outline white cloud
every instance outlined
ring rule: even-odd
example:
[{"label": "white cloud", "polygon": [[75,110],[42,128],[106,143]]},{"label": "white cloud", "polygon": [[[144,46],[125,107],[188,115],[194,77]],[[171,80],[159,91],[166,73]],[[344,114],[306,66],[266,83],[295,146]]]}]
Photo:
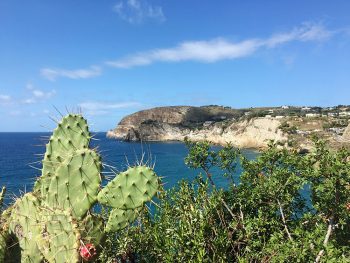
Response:
[{"label": "white cloud", "polygon": [[89,78],[96,77],[102,74],[102,71],[100,67],[96,66],[91,66],[90,68],[86,69],[80,69],[72,70],[60,69],[44,68],[40,70],[40,74],[47,79],[51,81],[55,81],[56,79],[61,77],[73,79],[84,79]]},{"label": "white cloud", "polygon": [[106,64],[117,68],[129,68],[137,66],[147,65],[158,62],[169,62],[192,61],[211,63],[222,60],[235,59],[249,56],[255,53],[258,49],[267,48],[272,48],[293,41],[323,41],[331,37],[332,33],[320,24],[305,23],[300,27],[296,28],[289,32],[272,35],[271,37],[264,39],[249,39],[238,42],[234,42],[221,38],[205,41],[192,41],[184,42],[175,47],[163,49],[156,49],[139,53],[114,61],[107,61]]},{"label": "white cloud", "polygon": [[112,110],[130,108],[134,108],[139,107],[142,105],[140,103],[136,102],[131,102],[111,103],[100,102],[86,101],[88,102],[83,102],[79,104],[79,107],[84,111],[91,115],[102,115],[107,114]]},{"label": "white cloud", "polygon": [[131,102],[113,103],[95,102],[84,102],[79,104],[79,105],[82,109],[91,110],[107,110],[114,109],[127,108],[131,107],[140,106],[141,104],[137,102]]},{"label": "white cloud", "polygon": [[143,0],[124,0],[126,1],[121,1],[114,5],[113,11],[117,13],[120,18],[132,24],[139,24],[143,22],[147,19],[152,19],[161,22],[165,21],[165,17],[162,8],[159,6],[154,6],[150,5],[147,1]]},{"label": "white cloud", "polygon": [[12,104],[13,100],[12,102],[12,97],[10,95],[4,94],[0,94],[0,106],[7,106],[11,104]]},{"label": "white cloud", "polygon": [[30,97],[23,100],[22,99],[22,103],[27,104],[32,104],[49,99],[55,95],[57,91],[53,90],[49,91],[44,91],[40,89],[36,88],[30,83],[29,82],[26,86],[26,89],[30,91],[31,94]]},{"label": "white cloud", "polygon": [[0,94],[0,102],[9,102],[11,100],[11,96],[3,94]]},{"label": "white cloud", "polygon": [[27,104],[33,104],[37,102],[34,98],[28,98],[23,100],[22,99],[22,103]]}]

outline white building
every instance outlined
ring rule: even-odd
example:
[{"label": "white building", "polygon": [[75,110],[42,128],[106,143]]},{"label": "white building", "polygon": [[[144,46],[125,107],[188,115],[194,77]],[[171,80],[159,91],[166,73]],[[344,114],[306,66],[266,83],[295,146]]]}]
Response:
[{"label": "white building", "polygon": [[327,114],[329,117],[336,117],[337,115],[337,113],[335,113],[332,112]]},{"label": "white building", "polygon": [[300,109],[303,111],[308,111],[312,109],[309,107],[304,107]]},{"label": "white building", "polygon": [[346,111],[342,111],[344,112],[340,112],[339,115],[340,116],[350,116],[350,112]]},{"label": "white building", "polygon": [[314,117],[319,117],[322,115],[315,113],[307,113],[305,116],[309,118]]}]

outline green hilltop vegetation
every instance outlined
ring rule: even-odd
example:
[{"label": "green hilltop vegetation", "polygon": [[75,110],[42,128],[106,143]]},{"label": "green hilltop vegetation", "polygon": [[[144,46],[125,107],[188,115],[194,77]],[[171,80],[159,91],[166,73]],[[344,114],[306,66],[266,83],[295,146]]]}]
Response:
[{"label": "green hilltop vegetation", "polygon": [[[36,182],[33,191],[20,197],[12,204],[2,209],[0,235],[0,262],[62,263],[81,262],[230,262],[350,262],[350,151],[344,148],[331,151],[323,140],[312,138],[315,146],[311,153],[300,154],[296,149],[280,147],[272,141],[256,160],[247,160],[237,148],[229,144],[215,152],[208,141],[195,142],[187,140],[188,154],[184,161],[189,168],[198,169],[198,176],[192,181],[183,181],[171,190],[163,191],[161,179],[146,165],[131,166],[127,171],[117,174],[102,188],[103,172],[108,166],[103,163],[97,150],[88,148],[91,136],[85,119],[81,115],[70,114],[62,119],[48,141],[42,164],[42,174]],[[212,173],[214,169],[231,182],[225,189],[217,188]],[[209,106],[204,109],[214,116],[233,110]],[[239,179],[233,177],[239,164],[244,169]],[[149,210],[149,202],[154,203],[154,209]],[[282,128],[289,132],[290,127],[284,124]],[[4,189],[0,196],[0,203],[5,193]],[[97,203],[101,210],[93,209]]]},{"label": "green hilltop vegetation", "polygon": [[309,120],[322,120],[324,124],[322,128],[338,128],[345,127],[349,124],[350,116],[350,105],[340,105],[332,107],[300,107],[292,106],[270,107],[263,107],[249,108],[235,109],[227,106],[207,105],[208,106],[192,107],[186,116],[187,120],[183,124],[194,124],[201,125],[204,121],[229,122],[243,120],[249,120],[258,117],[264,117],[282,119],[289,121],[298,120],[298,118],[306,118]]}]

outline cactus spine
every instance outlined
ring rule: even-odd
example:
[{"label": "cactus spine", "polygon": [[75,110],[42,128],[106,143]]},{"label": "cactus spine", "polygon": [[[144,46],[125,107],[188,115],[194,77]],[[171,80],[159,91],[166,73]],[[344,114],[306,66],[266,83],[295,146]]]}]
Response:
[{"label": "cactus spine", "polygon": [[[39,263],[45,260],[51,263],[80,262],[79,248],[81,244],[91,243],[96,247],[103,241],[104,233],[110,231],[116,231],[126,227],[136,219],[143,205],[152,199],[159,190],[159,179],[152,169],[145,166],[131,167],[125,172],[119,174],[100,191],[102,178],[101,172],[102,168],[101,158],[97,152],[88,148],[91,137],[86,120],[80,115],[70,114],[60,122],[47,143],[43,161],[42,174],[34,186],[33,193],[26,194],[8,209],[7,216],[9,224],[8,233],[14,235],[18,240],[21,251],[21,262],[30,262]],[[92,213],[91,208],[97,201],[112,209],[107,222],[101,217]],[[0,263],[2,258],[6,239],[0,234]],[[4,195],[0,194],[0,202]]]}]

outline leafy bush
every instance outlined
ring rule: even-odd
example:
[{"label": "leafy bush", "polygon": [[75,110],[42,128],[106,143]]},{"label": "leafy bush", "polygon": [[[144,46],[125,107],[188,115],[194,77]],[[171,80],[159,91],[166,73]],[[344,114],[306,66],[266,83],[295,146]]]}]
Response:
[{"label": "leafy bush", "polygon": [[297,130],[297,127],[294,125],[290,126],[290,124],[286,122],[284,122],[279,126],[279,130],[280,128],[284,133],[291,134],[296,134]]},{"label": "leafy bush", "polygon": [[[334,152],[328,151],[325,142],[315,141],[315,151],[307,155],[301,155],[294,151],[278,149],[274,143],[255,160],[248,160],[230,145],[223,148],[219,151],[213,151],[208,142],[187,142],[189,153],[185,161],[190,168],[201,168],[203,172],[192,182],[180,182],[178,186],[163,193],[151,213],[145,211],[138,217],[138,222],[121,232],[109,234],[107,241],[110,245],[106,247],[100,258],[101,262],[157,262],[350,262],[350,151],[345,149]],[[225,190],[216,188],[211,172],[213,168],[219,168],[222,174],[232,179]],[[233,175],[238,164],[242,165],[243,171],[238,182],[234,180]]]}]

